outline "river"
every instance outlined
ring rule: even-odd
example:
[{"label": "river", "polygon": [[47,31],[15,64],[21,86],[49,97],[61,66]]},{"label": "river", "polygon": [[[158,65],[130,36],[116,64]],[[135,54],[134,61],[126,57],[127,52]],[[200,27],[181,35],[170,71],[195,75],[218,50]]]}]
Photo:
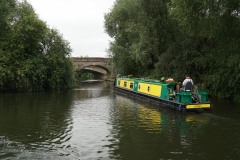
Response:
[{"label": "river", "polygon": [[32,160],[36,159],[75,160],[162,160],[176,160],[217,159],[236,160],[240,159],[240,105],[227,100],[211,99],[212,103],[214,104],[213,113],[195,114],[187,114],[179,113],[175,111],[143,101],[136,100],[114,93],[112,82],[98,81],[82,82],[79,88],[68,90],[50,92],[34,93],[4,94],[0,95],[0,159],[7,160]]}]

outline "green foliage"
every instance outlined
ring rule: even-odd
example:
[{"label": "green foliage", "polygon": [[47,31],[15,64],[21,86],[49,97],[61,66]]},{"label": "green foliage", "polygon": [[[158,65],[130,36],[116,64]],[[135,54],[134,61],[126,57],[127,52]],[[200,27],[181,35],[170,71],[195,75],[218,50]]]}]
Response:
[{"label": "green foliage", "polygon": [[94,77],[92,73],[79,71],[79,70],[74,71],[76,72],[75,78],[76,77],[79,79],[83,79],[81,80],[88,79],[93,79],[93,77]]},{"label": "green foliage", "polygon": [[240,83],[238,83],[240,76],[239,54],[240,50],[240,17],[240,2],[235,0],[221,1],[214,0],[210,1],[200,0],[171,0],[167,1],[159,0],[152,0],[148,1],[140,0],[117,0],[111,11],[105,15],[105,30],[114,40],[110,43],[109,54],[112,58],[116,73],[147,76],[145,74],[158,78],[163,76],[170,75],[177,81],[182,81],[186,73],[190,74],[196,84],[200,85],[209,91],[212,95],[239,100],[239,93]]},{"label": "green foliage", "polygon": [[[181,30],[180,34],[185,35],[183,39],[178,43],[182,46],[183,50],[179,52],[182,56],[182,62],[186,62],[186,64],[192,68],[189,68],[185,65],[179,65],[182,73],[187,72],[193,75],[196,79],[198,83],[204,83],[206,88],[214,95],[221,97],[226,97],[228,98],[233,97],[238,94],[237,88],[239,88],[239,84],[237,82],[239,78],[239,66],[235,63],[239,60],[239,42],[240,30],[239,21],[240,23],[239,14],[240,3],[234,0],[226,1],[204,1],[194,0],[190,1],[182,0],[172,0],[171,7],[172,5],[171,15],[178,25]],[[185,59],[186,52],[187,54],[189,59]],[[177,53],[177,49],[175,49]]]},{"label": "green foliage", "polygon": [[47,34],[47,35],[42,44],[42,49],[45,54],[47,67],[46,71],[47,77],[47,83],[48,87],[55,89],[57,88],[66,87],[70,87],[72,84],[73,80],[72,78],[74,74],[73,71],[73,66],[70,59],[65,57],[69,57],[71,52],[71,48],[69,46],[69,42],[63,39],[61,35],[59,34],[57,30],[53,29],[50,29]]},{"label": "green foliage", "polygon": [[50,89],[56,89],[66,87],[71,87],[74,83],[73,65],[69,57],[71,53],[71,49],[68,41],[64,40],[63,38],[56,29],[49,29],[46,24],[46,23],[39,19],[31,5],[27,1],[20,2],[11,0],[13,1],[1,1],[0,4],[1,19],[0,26],[1,27],[0,34],[0,82],[1,90],[6,91],[12,91],[27,90],[36,91]]},{"label": "green foliage", "polygon": [[[115,3],[114,7],[111,12],[105,15],[105,27],[106,31],[110,36],[114,38],[114,42],[111,42],[109,52],[113,58],[114,64],[117,69],[116,71],[122,74],[128,74],[132,72],[139,72],[143,73],[147,70],[154,70],[154,65],[158,60],[158,56],[165,52],[167,46],[166,43],[172,38],[169,32],[171,32],[171,28],[168,22],[166,9],[166,5],[164,1],[160,1],[152,0],[147,2],[143,0],[120,0]],[[121,65],[124,63],[126,65]]]}]

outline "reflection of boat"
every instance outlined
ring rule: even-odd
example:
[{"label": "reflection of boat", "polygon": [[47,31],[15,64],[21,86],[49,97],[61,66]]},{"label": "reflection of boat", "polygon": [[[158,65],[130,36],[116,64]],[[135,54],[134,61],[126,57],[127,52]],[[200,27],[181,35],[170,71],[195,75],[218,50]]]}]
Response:
[{"label": "reflection of boat", "polygon": [[161,116],[160,112],[159,112],[156,110],[147,108],[144,106],[139,104],[138,106],[139,110],[138,112],[140,125],[138,126],[141,127],[146,127],[151,131],[160,131],[161,129],[160,125],[161,123]]},{"label": "reflection of boat", "polygon": [[161,124],[162,123],[161,112],[155,109],[147,107],[147,106],[140,104],[133,103],[130,99],[123,97],[118,97],[118,102],[121,107],[118,109],[120,109],[119,112],[118,112],[122,122],[124,122],[124,125],[129,125],[138,124],[136,125],[140,128],[142,128],[148,131],[148,133],[160,133],[162,129]]},{"label": "reflection of boat", "polygon": [[210,117],[208,116],[203,116],[199,117],[201,116],[194,114],[188,114],[190,115],[186,115],[185,120],[187,122],[191,122],[195,123],[193,122],[200,123],[208,123],[210,119]]},{"label": "reflection of boat", "polygon": [[185,112],[186,111],[202,112],[211,111],[211,104],[208,98],[208,95],[206,91],[198,91],[195,85],[195,89],[189,91],[179,92],[179,87],[178,83],[174,82],[163,82],[156,80],[145,79],[135,78],[116,78],[114,85],[115,92],[116,91],[125,92],[130,95],[139,96],[142,98],[147,98],[162,104],[167,107],[176,110]]}]

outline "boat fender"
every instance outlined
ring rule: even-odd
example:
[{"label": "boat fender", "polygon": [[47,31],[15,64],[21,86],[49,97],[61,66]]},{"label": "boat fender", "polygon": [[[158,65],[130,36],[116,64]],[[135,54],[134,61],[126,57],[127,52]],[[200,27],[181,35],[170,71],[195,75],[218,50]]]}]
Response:
[{"label": "boat fender", "polygon": [[178,110],[179,111],[181,111],[182,107],[183,106],[179,105]]}]

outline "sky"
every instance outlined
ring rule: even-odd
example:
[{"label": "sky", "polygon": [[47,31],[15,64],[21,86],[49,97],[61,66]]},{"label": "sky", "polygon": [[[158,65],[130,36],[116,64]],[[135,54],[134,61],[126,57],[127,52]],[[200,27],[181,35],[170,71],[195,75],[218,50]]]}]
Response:
[{"label": "sky", "polygon": [[107,57],[107,52],[105,51],[109,48],[109,43],[111,39],[108,35],[104,30],[104,14],[109,13],[114,4],[115,0],[27,0],[33,7],[36,13],[41,20],[45,21],[50,28],[54,28],[58,30],[62,34],[64,39],[70,42],[70,45],[73,50],[71,57],[75,57],[85,56],[92,57]]}]

